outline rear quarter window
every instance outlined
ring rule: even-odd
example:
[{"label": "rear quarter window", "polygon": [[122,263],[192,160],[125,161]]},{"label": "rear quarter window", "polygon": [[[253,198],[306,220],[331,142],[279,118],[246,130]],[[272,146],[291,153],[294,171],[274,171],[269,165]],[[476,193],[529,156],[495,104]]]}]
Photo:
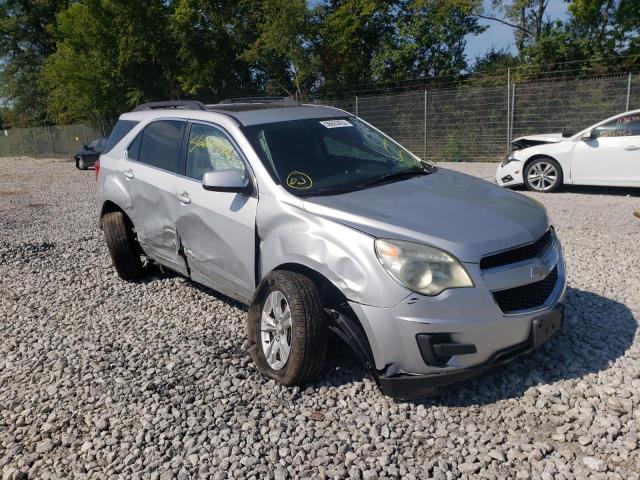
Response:
[{"label": "rear quarter window", "polygon": [[107,153],[111,150],[123,139],[138,123],[137,121],[125,120],[119,120],[114,127],[106,143],[103,153]]}]

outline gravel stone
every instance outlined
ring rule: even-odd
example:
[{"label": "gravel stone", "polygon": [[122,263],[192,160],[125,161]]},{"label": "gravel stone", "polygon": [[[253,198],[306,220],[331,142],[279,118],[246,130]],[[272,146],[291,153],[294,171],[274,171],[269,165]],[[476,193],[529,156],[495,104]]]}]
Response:
[{"label": "gravel stone", "polygon": [[[640,345],[637,320],[640,316],[640,223],[631,213],[640,208],[640,190],[574,187],[550,195],[520,192],[544,203],[562,240],[568,271],[565,332],[535,352],[438,397],[414,402],[399,402],[383,396],[349,350],[336,342],[331,343],[326,371],[314,384],[288,389],[260,375],[250,361],[245,336],[246,308],[215,292],[149,264],[147,277],[137,282],[122,282],[114,271],[96,218],[94,173],[76,170],[71,161],[24,158],[0,158],[0,466],[3,480],[18,478],[146,478],[166,480],[177,478],[395,478],[418,479],[494,478],[639,479]],[[492,181],[496,164],[440,164]]]},{"label": "gravel stone", "polygon": [[40,454],[43,454],[51,452],[55,447],[56,445],[54,441],[50,439],[48,439],[38,443],[36,446],[36,452]]},{"label": "gravel stone", "polygon": [[583,459],[583,463],[591,470],[597,472],[602,472],[606,470],[606,466],[602,460],[592,457],[584,457]]}]

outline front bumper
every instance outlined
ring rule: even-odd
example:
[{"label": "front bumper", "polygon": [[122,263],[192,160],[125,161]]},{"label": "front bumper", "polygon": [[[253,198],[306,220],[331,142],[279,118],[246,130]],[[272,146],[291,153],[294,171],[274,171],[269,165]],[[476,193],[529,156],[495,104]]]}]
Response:
[{"label": "front bumper", "polygon": [[505,187],[510,187],[524,184],[523,175],[524,163],[518,160],[514,160],[503,166],[499,165],[496,172],[495,181],[498,186]]},{"label": "front bumper", "polygon": [[[566,286],[565,268],[560,244],[554,234],[554,245],[540,257],[496,268],[481,270],[480,264],[464,264],[476,287],[447,290],[434,298],[412,293],[393,308],[376,307],[350,302],[351,307],[360,321],[367,338],[373,363],[383,390],[390,395],[408,397],[411,390],[415,390],[417,396],[431,395],[450,385],[483,373],[492,368],[532,349],[532,326],[537,319],[562,307]],[[493,293],[535,282],[534,274],[546,279],[553,272],[558,276],[544,303],[525,310],[503,312]],[[432,361],[429,355],[425,355],[424,337],[436,343],[439,350],[448,349],[451,353]]]},{"label": "front bumper", "polygon": [[[518,357],[531,352],[536,348],[534,340],[534,333],[532,328],[528,339],[520,344],[512,346],[495,353],[485,362],[479,365],[450,372],[421,375],[400,375],[379,378],[379,385],[384,394],[394,398],[405,399],[412,399],[428,397],[444,393],[457,384],[484,375],[493,369],[506,364]],[[557,304],[553,313],[558,314],[561,326],[564,322],[564,304]]]}]

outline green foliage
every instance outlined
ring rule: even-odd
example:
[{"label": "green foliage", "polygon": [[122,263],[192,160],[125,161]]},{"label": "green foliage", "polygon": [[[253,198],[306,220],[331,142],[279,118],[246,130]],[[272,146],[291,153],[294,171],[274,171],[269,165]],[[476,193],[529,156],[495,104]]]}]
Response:
[{"label": "green foliage", "polygon": [[69,2],[65,0],[0,0],[0,96],[9,99],[13,112],[13,122],[17,125],[25,125],[31,122],[41,124],[46,118],[42,92],[39,87],[38,80],[40,76],[42,61],[55,51],[55,41],[50,34],[57,13],[66,8]]},{"label": "green foliage", "polygon": [[240,57],[254,65],[264,83],[268,93],[283,94],[302,98],[303,92],[311,89],[314,83],[317,71],[312,50],[312,44],[314,29],[311,23],[311,16],[305,0],[264,0],[255,2],[255,20],[257,35]]},{"label": "green foliage", "polygon": [[[503,80],[506,67],[516,70],[515,76],[533,78],[588,57],[596,60],[581,65],[606,69],[612,63],[639,65],[640,61],[640,7],[637,0],[568,0],[570,17],[564,21],[548,22],[545,0],[494,0],[494,7],[502,17],[495,20],[512,25],[518,48],[517,55],[493,50],[477,60],[472,71],[464,54],[466,40],[484,29],[479,19],[490,17],[479,0],[141,0],[0,0],[0,102],[4,106],[3,121],[18,125],[97,119],[114,116],[144,101],[191,98],[212,102],[231,96],[257,94],[337,96],[367,88],[372,84],[396,85],[407,80],[424,82],[439,78],[470,79],[478,85]],[[520,69],[524,65],[538,67]]]},{"label": "green foliage", "polygon": [[426,1],[406,0],[398,2],[395,23],[397,27],[383,39],[382,47],[376,54],[373,60],[373,73],[376,80],[386,81],[391,80],[403,80],[407,78],[423,80],[428,78],[457,76],[468,67],[464,52],[467,34],[479,34],[486,28],[479,25],[476,17],[472,16],[471,4],[455,0],[436,0]]},{"label": "green foliage", "polygon": [[320,3],[315,10],[315,22],[318,26],[318,36],[315,47],[319,64],[319,72],[323,80],[320,90],[322,94],[339,94],[351,88],[374,81],[373,61],[379,54],[384,39],[393,33],[395,2],[380,0],[355,0],[345,1],[333,0]]},{"label": "green foliage", "polygon": [[222,97],[235,95],[251,91],[253,84],[250,64],[241,57],[248,44],[255,37],[256,21],[254,12],[259,10],[259,2],[252,0],[235,1],[177,0],[170,21],[171,41],[176,47],[177,82],[181,90],[176,96],[180,95],[195,98],[204,101],[214,101]]},{"label": "green foliage", "polygon": [[158,0],[147,0],[133,4],[125,0],[88,0],[81,3],[74,3],[58,15],[55,33],[58,40],[56,51],[46,59],[40,84],[47,93],[47,109],[56,122],[66,122],[84,119],[94,119],[112,116],[140,101],[174,97],[178,91],[175,69],[176,57],[169,34],[169,20],[171,11],[164,1]]}]

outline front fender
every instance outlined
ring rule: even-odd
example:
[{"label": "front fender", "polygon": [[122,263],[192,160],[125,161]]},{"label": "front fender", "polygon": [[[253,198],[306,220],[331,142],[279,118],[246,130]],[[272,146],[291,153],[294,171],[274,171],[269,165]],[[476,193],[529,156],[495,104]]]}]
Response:
[{"label": "front fender", "polygon": [[325,277],[344,294],[348,300],[359,303],[384,307],[392,307],[404,299],[410,292],[395,282],[383,269],[375,255],[373,237],[347,226],[315,216],[304,210],[300,204],[288,204],[284,202],[277,202],[272,197],[260,198],[257,221],[260,253],[260,281],[268,273],[284,264],[295,263],[309,268]]}]

